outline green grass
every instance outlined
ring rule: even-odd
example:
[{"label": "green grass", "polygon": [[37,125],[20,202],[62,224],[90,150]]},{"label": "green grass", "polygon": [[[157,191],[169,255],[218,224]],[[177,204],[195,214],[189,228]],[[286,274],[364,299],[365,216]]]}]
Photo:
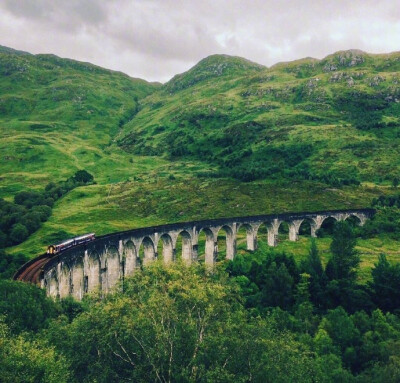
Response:
[{"label": "green grass", "polygon": [[[280,169],[269,174],[280,179],[282,170],[305,169],[311,174],[318,176],[328,173],[340,178],[352,177],[376,183],[389,182],[397,176],[400,163],[397,155],[400,143],[400,107],[395,101],[399,94],[398,82],[399,54],[383,55],[370,55],[357,52],[339,52],[321,61],[303,61],[279,65],[268,69],[249,65],[247,70],[238,70],[236,58],[212,55],[211,62],[204,60],[187,72],[175,78],[165,85],[164,91],[155,92],[143,101],[140,112],[124,127],[117,137],[119,144],[129,152],[139,154],[162,154],[174,157],[197,159],[211,163],[222,169],[230,170],[233,163],[235,168],[230,174],[235,175],[236,168],[250,168],[260,152],[264,154],[263,166],[279,165]],[[265,153],[295,144],[312,145],[311,156],[293,164],[285,163],[285,159],[275,155],[271,158],[265,158]],[[391,125],[383,125],[377,128],[361,130],[356,126],[367,124],[374,118],[385,123],[391,121]],[[226,71],[220,73],[213,71],[217,62],[226,67]],[[250,148],[253,152],[244,156],[241,152]],[[327,70],[327,65],[335,65],[336,71]],[[351,64],[352,58],[356,59],[356,65]]]},{"label": "green grass", "polygon": [[[393,124],[382,129],[365,131],[355,128],[356,95],[366,101],[371,97],[379,103],[385,98],[397,95],[398,55],[352,55],[363,59],[353,67],[344,52],[319,61],[304,60],[266,68],[239,58],[217,55],[204,60],[191,70],[176,77],[164,86],[149,83],[91,65],[46,55],[17,55],[0,48],[0,181],[0,198],[11,200],[18,191],[43,188],[48,182],[64,180],[80,169],[85,169],[94,175],[97,185],[76,188],[58,201],[49,220],[25,242],[6,251],[36,256],[55,238],[93,231],[99,235],[134,228],[182,221],[296,211],[368,207],[374,197],[392,192],[390,186],[392,178],[399,175],[399,105],[390,101],[381,111],[381,120]],[[320,182],[294,177],[278,172],[259,181],[245,183],[234,179],[203,177],[224,169],[246,168],[259,156],[265,166],[275,165],[286,171],[302,166],[316,175],[330,173],[343,178],[353,176],[363,181],[361,186],[332,187]],[[397,242],[382,237],[359,242],[365,274],[374,262],[377,254],[382,251],[397,260]],[[310,155],[289,166],[286,158],[274,154],[277,148],[291,148],[313,146]],[[294,253],[299,260],[307,254],[308,241],[302,238],[298,243],[281,242],[277,248]],[[322,238],[318,243],[325,262],[329,244]],[[336,65],[337,70],[332,72],[324,70],[328,64]],[[344,96],[348,97],[352,110],[342,101]],[[384,79],[370,85],[376,75]],[[348,84],[349,75],[355,80],[353,86]],[[223,255],[224,249],[223,239],[219,246]],[[249,148],[253,153],[242,156]]]},{"label": "green grass", "polygon": [[204,219],[290,212],[313,211],[340,208],[359,208],[367,206],[372,199],[386,190],[373,187],[348,187],[338,190],[328,188],[324,185],[308,182],[285,182],[277,183],[264,181],[248,183],[225,179],[186,178],[178,164],[170,171],[175,171],[176,179],[171,181],[167,175],[162,177],[156,172],[143,173],[139,180],[105,185],[98,184],[76,188],[58,201],[49,220],[24,243],[8,250],[13,253],[22,252],[32,257],[43,251],[53,234],[63,230],[72,235],[93,231],[100,235],[123,230],[160,224]]}]

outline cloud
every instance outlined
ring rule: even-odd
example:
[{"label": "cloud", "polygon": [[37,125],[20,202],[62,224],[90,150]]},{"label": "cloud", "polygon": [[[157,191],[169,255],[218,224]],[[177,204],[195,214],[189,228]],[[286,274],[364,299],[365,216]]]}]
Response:
[{"label": "cloud", "polygon": [[94,63],[101,66],[125,72],[132,76],[152,80],[165,81],[175,74],[188,69],[202,58],[215,53],[222,53],[241,56],[268,66],[280,61],[288,61],[308,56],[321,58],[338,50],[356,48],[375,53],[400,50],[400,10],[395,1],[349,0],[212,0],[110,0],[106,1],[98,0],[0,0],[0,26],[1,44],[35,53],[53,53],[61,56]]}]

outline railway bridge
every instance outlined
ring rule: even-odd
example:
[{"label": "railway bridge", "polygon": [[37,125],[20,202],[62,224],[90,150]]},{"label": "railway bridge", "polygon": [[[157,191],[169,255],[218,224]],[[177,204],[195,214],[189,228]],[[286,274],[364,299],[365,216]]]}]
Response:
[{"label": "railway bridge", "polygon": [[[36,283],[46,289],[48,296],[63,298],[70,295],[80,300],[84,294],[99,290],[103,293],[110,291],[119,281],[135,272],[140,267],[160,257],[166,264],[180,258],[189,264],[199,260],[199,235],[205,236],[204,263],[211,268],[215,263],[218,255],[218,244],[217,240],[219,233],[224,232],[226,240],[226,259],[233,259],[236,254],[236,241],[239,230],[245,231],[247,250],[253,251],[257,249],[257,238],[264,235],[269,246],[277,246],[279,229],[285,221],[288,228],[288,240],[297,241],[301,227],[306,221],[310,236],[314,237],[326,219],[339,221],[354,217],[361,226],[374,214],[374,209],[355,209],[351,210],[337,210],[314,212],[290,213],[217,219],[170,224],[130,230],[111,234],[100,237],[91,242],[73,247],[52,256],[44,254],[28,262],[15,274],[14,279]],[[180,244],[178,254],[177,249],[178,239]]]}]

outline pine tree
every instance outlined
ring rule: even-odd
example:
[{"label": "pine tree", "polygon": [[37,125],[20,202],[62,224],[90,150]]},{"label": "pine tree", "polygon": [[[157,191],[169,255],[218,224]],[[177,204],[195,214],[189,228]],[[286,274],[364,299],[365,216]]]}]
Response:
[{"label": "pine tree", "polygon": [[356,240],[352,227],[345,221],[340,221],[335,224],[333,235],[333,239],[330,248],[332,255],[327,265],[326,272],[327,275],[330,280],[336,280],[345,281],[351,284],[355,282],[357,276],[357,272],[360,262],[360,258],[359,253],[355,250]]}]

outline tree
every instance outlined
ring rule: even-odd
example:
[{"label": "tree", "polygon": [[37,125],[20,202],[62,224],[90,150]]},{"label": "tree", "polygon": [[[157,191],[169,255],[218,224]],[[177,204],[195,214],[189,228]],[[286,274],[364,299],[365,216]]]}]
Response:
[{"label": "tree", "polygon": [[50,207],[47,205],[37,205],[39,206],[35,206],[30,210],[34,213],[36,213],[39,215],[41,222],[45,222],[51,214],[51,207]]},{"label": "tree", "polygon": [[34,232],[41,226],[41,215],[37,212],[35,212],[31,211],[25,215],[21,218],[20,223],[24,225],[27,229],[29,234],[30,234]]},{"label": "tree", "polygon": [[400,264],[391,265],[384,254],[380,254],[378,260],[371,272],[372,274],[372,281],[370,285],[373,291],[373,300],[378,307],[384,311],[389,311],[393,312],[400,309]]},{"label": "tree", "polygon": [[211,275],[199,266],[174,265],[166,268],[159,263],[155,263],[124,281],[124,293],[118,292],[98,301],[94,299],[90,302],[88,310],[80,314],[69,324],[67,320],[54,322],[48,331],[49,341],[69,359],[76,381],[107,383],[116,381],[159,382],[262,382],[312,382],[316,367],[307,345],[301,345],[290,333],[280,333],[275,330],[276,324],[272,318],[249,318],[241,302],[238,287],[223,273],[216,272]]},{"label": "tree", "polygon": [[50,346],[41,340],[32,341],[25,339],[23,335],[13,336],[10,332],[7,326],[0,318],[0,381],[3,383],[34,383],[38,382],[53,383],[67,383],[69,381],[69,366],[66,359],[55,352],[54,348]]},{"label": "tree", "polygon": [[90,173],[85,170],[78,170],[74,175],[73,177],[76,182],[83,183],[85,184],[93,182],[94,178]]},{"label": "tree", "polygon": [[355,282],[357,275],[357,271],[360,261],[359,253],[355,250],[356,240],[352,227],[345,221],[336,222],[333,232],[333,239],[330,248],[332,255],[327,264],[326,273],[330,280],[342,280],[351,283]]},{"label": "tree", "polygon": [[309,283],[310,298],[313,303],[315,307],[320,308],[324,306],[324,292],[327,282],[325,272],[324,272],[318,249],[316,243],[315,238],[311,238],[311,244],[308,256],[301,266],[302,270],[310,276]]},{"label": "tree", "polygon": [[23,242],[29,235],[28,229],[22,224],[21,223],[17,223],[12,226],[12,228],[10,234],[10,238],[13,243],[16,244]]},{"label": "tree", "polygon": [[353,353],[354,347],[360,342],[360,335],[359,331],[355,326],[352,320],[342,307],[337,308],[329,311],[327,315],[323,318],[320,324],[320,329],[325,330],[333,341],[334,345],[339,347],[343,356],[344,361],[347,366],[351,366],[354,362]]},{"label": "tree", "polygon": [[275,262],[272,262],[265,274],[265,282],[262,291],[262,304],[266,307],[273,307],[277,306],[283,309],[289,309],[292,305],[294,300],[293,291],[294,282],[285,264],[283,263],[278,266]]},{"label": "tree", "polygon": [[25,255],[21,254],[7,254],[2,250],[0,250],[0,279],[7,279],[12,278],[13,274],[25,263],[29,260]]},{"label": "tree", "polygon": [[363,309],[369,310],[373,307],[368,293],[363,287],[356,284],[357,275],[360,259],[358,252],[355,250],[356,240],[353,230],[350,224],[344,221],[336,222],[333,233],[333,238],[330,249],[332,254],[329,260],[325,271],[328,279],[328,283],[326,287],[326,307],[334,308],[340,305],[350,312]]},{"label": "tree", "polygon": [[0,248],[2,248],[6,247],[7,241],[7,236],[4,232],[0,230]]},{"label": "tree", "polygon": [[5,320],[11,331],[17,334],[23,331],[36,331],[47,326],[49,319],[55,316],[56,312],[56,308],[55,304],[51,299],[46,297],[45,291],[31,284],[18,281],[0,280],[0,315],[5,316]]}]

